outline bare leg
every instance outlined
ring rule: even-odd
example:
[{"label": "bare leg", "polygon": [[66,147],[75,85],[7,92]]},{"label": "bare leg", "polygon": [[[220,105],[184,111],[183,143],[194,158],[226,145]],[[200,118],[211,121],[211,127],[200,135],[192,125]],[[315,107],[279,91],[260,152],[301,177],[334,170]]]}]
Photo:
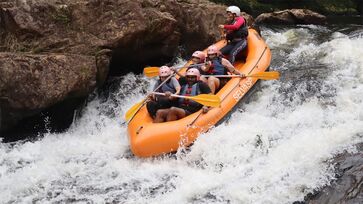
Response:
[{"label": "bare leg", "polygon": [[220,82],[220,80],[218,78],[214,77],[209,77],[208,80],[208,86],[210,87],[212,95],[213,94],[215,94],[215,91],[219,88]]},{"label": "bare leg", "polygon": [[170,109],[160,109],[156,112],[156,116],[154,120],[154,123],[161,123],[166,121],[167,116],[170,111]]},{"label": "bare leg", "polygon": [[185,117],[186,115],[186,114],[185,110],[180,108],[174,107],[172,107],[167,115],[167,121],[174,121]]},{"label": "bare leg", "polygon": [[200,78],[200,82],[201,81],[205,83],[209,83],[207,82],[208,80],[203,76],[201,76]]}]

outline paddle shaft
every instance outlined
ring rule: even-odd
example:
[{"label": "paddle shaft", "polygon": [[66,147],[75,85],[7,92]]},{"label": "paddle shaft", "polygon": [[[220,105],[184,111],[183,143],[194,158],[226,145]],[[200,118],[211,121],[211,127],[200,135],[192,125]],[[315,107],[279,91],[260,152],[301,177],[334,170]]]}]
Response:
[{"label": "paddle shaft", "polygon": [[[191,68],[203,65],[206,65],[206,63],[200,63],[198,64],[192,64],[188,66],[185,67],[190,68]],[[183,68],[182,66],[181,68]]]},{"label": "paddle shaft", "polygon": [[[162,86],[172,77],[175,75],[173,74],[169,76],[161,83],[160,83],[158,87],[153,90],[153,92],[149,93],[146,98],[144,98],[141,104],[133,111],[131,111],[130,115],[132,115],[128,121],[129,122],[131,121],[136,114],[144,105],[148,96],[159,89]],[[128,117],[127,115],[126,117]]]},{"label": "paddle shaft", "polygon": [[[169,76],[161,83],[160,84],[158,87],[153,90],[153,92],[157,91],[160,87],[164,85],[169,79],[172,79],[170,78],[174,76],[174,74],[172,74]],[[148,95],[150,95],[149,93]]]},{"label": "paddle shaft", "polygon": [[[214,95],[206,94],[202,94],[194,96],[184,96],[173,94],[171,94],[172,97],[183,98],[189,99],[206,106],[216,107],[220,106],[220,99],[218,96]],[[159,95],[163,95],[165,96],[167,94],[161,93],[155,93],[155,92],[153,93]]]},{"label": "paddle shaft", "polygon": [[179,70],[183,68],[192,68],[204,65],[206,65],[206,63],[200,63],[198,64],[193,64],[186,66],[175,68],[177,69],[176,72],[178,73]]},{"label": "paddle shaft", "polygon": [[[184,96],[173,94],[169,95],[174,97],[181,98],[190,98],[188,96]],[[151,93],[157,95],[161,95],[165,96],[166,94],[165,93],[153,92]]]},{"label": "paddle shaft", "polygon": [[[145,68],[144,69],[144,74],[148,77],[155,77],[159,75],[159,67],[147,67]],[[175,71],[179,76],[178,70],[184,68],[192,68],[197,67],[203,65],[205,65],[205,63],[201,63],[197,64],[193,64],[188,66],[178,67],[177,67]]]},{"label": "paddle shaft", "polygon": [[224,78],[228,78],[241,77],[241,75],[203,75],[201,76],[208,77],[213,77],[211,76],[215,77]]},{"label": "paddle shaft", "polygon": [[280,74],[276,71],[272,71],[270,72],[262,72],[246,75],[242,77],[241,75],[202,75],[205,77],[211,77],[211,76],[223,78],[223,77],[228,78],[239,77],[243,78],[248,77],[255,77],[255,78],[267,80],[278,79]]}]

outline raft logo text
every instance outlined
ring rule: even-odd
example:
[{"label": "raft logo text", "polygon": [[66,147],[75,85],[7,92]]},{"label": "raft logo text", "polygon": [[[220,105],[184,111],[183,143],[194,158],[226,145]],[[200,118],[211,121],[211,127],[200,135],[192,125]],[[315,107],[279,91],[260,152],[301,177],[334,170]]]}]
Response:
[{"label": "raft logo text", "polygon": [[248,78],[246,82],[239,87],[237,91],[233,94],[233,98],[238,102],[244,95],[252,86],[253,84],[253,80],[250,78]]}]

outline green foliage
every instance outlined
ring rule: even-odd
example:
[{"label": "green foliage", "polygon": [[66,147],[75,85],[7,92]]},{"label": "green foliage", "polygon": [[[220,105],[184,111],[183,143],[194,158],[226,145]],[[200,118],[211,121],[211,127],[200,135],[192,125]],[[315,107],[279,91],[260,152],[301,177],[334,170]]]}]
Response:
[{"label": "green foliage", "polygon": [[358,11],[360,0],[210,0],[213,2],[222,4],[227,5],[235,5],[240,7],[242,11],[255,15],[262,13],[294,8],[299,8],[308,9],[327,15],[356,14],[360,11]]}]

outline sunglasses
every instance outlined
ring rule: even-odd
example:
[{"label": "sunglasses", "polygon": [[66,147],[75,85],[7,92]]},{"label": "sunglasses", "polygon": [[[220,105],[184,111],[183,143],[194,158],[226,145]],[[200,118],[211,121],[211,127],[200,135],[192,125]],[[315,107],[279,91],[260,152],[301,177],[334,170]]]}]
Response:
[{"label": "sunglasses", "polygon": [[196,76],[186,76],[187,79],[196,79],[198,77]]}]

